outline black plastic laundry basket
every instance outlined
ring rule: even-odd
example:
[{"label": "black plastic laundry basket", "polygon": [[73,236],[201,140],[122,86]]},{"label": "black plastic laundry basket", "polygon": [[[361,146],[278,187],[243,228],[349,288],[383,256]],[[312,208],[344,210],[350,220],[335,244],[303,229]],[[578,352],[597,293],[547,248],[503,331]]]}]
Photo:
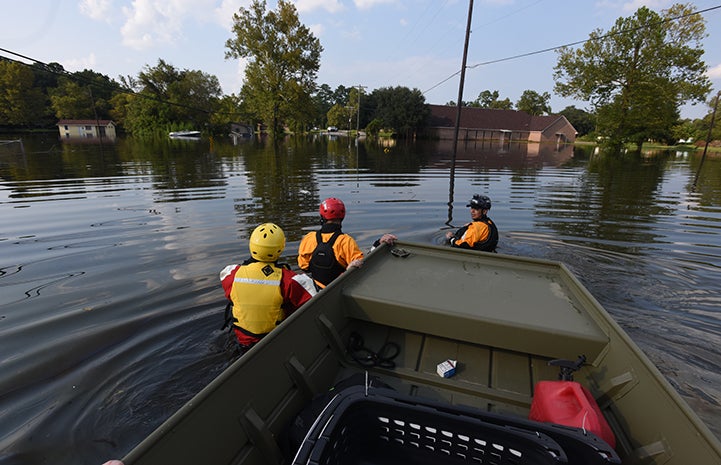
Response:
[{"label": "black plastic laundry basket", "polygon": [[515,427],[490,423],[471,416],[438,409],[432,405],[412,402],[414,398],[401,396],[393,390],[373,389],[367,392],[363,386],[346,389],[333,398],[309,431],[294,460],[293,464],[344,465],[435,464],[462,464],[470,463],[504,465],[537,465],[567,463],[567,457],[561,446],[546,434]]}]

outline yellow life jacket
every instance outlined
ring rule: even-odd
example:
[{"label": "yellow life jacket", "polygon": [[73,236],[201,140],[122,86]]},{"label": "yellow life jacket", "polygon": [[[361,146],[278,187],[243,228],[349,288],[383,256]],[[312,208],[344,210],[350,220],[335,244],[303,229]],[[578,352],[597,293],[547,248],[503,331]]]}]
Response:
[{"label": "yellow life jacket", "polygon": [[256,262],[239,267],[236,273],[230,294],[233,305],[234,324],[240,328],[254,335],[262,336],[274,329],[285,317],[284,312],[281,306],[283,302],[280,286],[282,275],[282,269],[275,267],[272,263],[260,262]]}]

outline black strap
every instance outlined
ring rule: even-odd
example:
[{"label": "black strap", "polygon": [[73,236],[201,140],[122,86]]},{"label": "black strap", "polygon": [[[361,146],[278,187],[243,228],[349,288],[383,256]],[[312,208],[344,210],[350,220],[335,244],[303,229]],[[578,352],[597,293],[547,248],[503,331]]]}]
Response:
[{"label": "black strap", "polygon": [[[330,244],[331,249],[334,244],[339,236],[342,234],[341,231],[337,230],[333,234],[326,244]],[[317,245],[324,243],[322,239],[322,235],[321,231],[316,231],[316,235]]]},{"label": "black strap", "polygon": [[398,356],[400,352],[400,348],[398,344],[389,341],[384,344],[378,352],[373,351],[364,346],[364,342],[362,336],[356,332],[352,332],[349,337],[348,350],[351,357],[361,366],[372,367],[376,366],[384,368],[395,368],[394,358]]},{"label": "black strap", "polygon": [[224,323],[220,330],[222,330],[226,329],[226,328],[231,326],[232,324],[238,320],[233,317],[232,310],[233,303],[229,300],[225,308],[224,317]]}]

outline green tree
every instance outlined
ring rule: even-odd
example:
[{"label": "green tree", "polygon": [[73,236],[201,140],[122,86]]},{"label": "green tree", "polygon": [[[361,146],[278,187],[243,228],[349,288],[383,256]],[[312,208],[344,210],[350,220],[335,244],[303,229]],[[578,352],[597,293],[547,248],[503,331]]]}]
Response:
[{"label": "green tree", "polygon": [[365,130],[367,134],[372,136],[376,136],[381,132],[379,131],[383,128],[383,124],[381,120],[377,118],[376,118],[372,120],[371,120],[366,126]]},{"label": "green tree", "polygon": [[672,132],[674,138],[677,143],[682,140],[688,143],[693,142],[699,139],[699,133],[691,120],[685,119],[680,121],[673,127]]},{"label": "green tree", "polygon": [[[705,141],[709,136],[709,129],[713,120],[713,126],[710,139],[716,141],[721,140],[721,101],[719,101],[717,105],[717,99],[721,99],[721,91],[711,97],[707,103],[710,111],[702,118],[693,121],[693,125],[695,129],[694,134],[696,140],[701,140]],[[716,113],[714,118],[714,109],[716,109]]]},{"label": "green tree", "polygon": [[147,134],[176,129],[204,129],[210,122],[211,116],[218,107],[222,92],[217,77],[195,70],[179,70],[160,58],[156,67],[145,66],[136,78],[122,78],[122,82],[136,92],[133,97],[126,96],[113,99],[114,114],[123,117],[125,128],[135,134]]},{"label": "green tree", "polygon": [[581,48],[574,50],[567,48],[560,49],[557,63],[554,69],[555,91],[561,95],[574,97],[591,102],[597,113],[597,131],[608,138],[612,146],[619,147],[626,142],[635,142],[639,148],[646,139],[669,135],[679,116],[678,107],[688,101],[703,101],[710,88],[710,83],[705,74],[707,67],[702,58],[701,42],[705,35],[705,23],[701,15],[692,14],[695,10],[692,5],[676,4],[660,15],[645,7],[640,7],[632,17],[619,18],[607,35],[600,29],[593,32]]},{"label": "green tree", "polygon": [[542,94],[532,90],[525,90],[519,99],[516,103],[516,109],[532,115],[536,115],[551,114],[550,99],[550,95],[547,91]]},{"label": "green tree", "polygon": [[579,109],[574,106],[566,106],[559,114],[563,115],[575,128],[579,136],[587,135],[595,130],[595,117],[593,114],[581,109]]},{"label": "green tree", "polygon": [[57,118],[62,119],[89,119],[95,117],[94,103],[90,89],[80,85],[75,81],[67,77],[63,77],[58,81],[58,86],[49,91],[51,106]]},{"label": "green tree", "polygon": [[289,0],[279,0],[275,11],[266,11],[266,2],[262,0],[254,0],[249,9],[241,8],[233,17],[233,32],[235,37],[226,41],[226,58],[243,58],[247,60],[242,94],[250,110],[261,118],[269,127],[272,133],[282,133],[285,120],[297,116],[303,105],[307,105],[315,86],[315,80],[320,64],[320,56],[322,49],[320,42],[299,20],[296,8]]},{"label": "green tree", "polygon": [[86,87],[95,107],[96,112],[99,118],[110,118],[110,102],[114,95],[123,90],[120,83],[103,74],[90,70],[86,69],[72,74],[71,78],[76,80],[80,84]]},{"label": "green tree", "polygon": [[419,129],[423,127],[430,111],[425,102],[425,98],[419,89],[410,89],[406,87],[397,86],[375,89],[368,98],[373,106],[373,117],[380,119],[383,123],[384,128],[392,129],[401,137],[410,137]]},{"label": "green tree", "polygon": [[338,104],[334,104],[330,109],[327,114],[327,118],[328,126],[335,126],[339,128],[344,128],[347,126],[348,116],[348,110],[346,106]]},{"label": "green tree", "polygon": [[211,116],[210,122],[214,132],[220,133],[227,132],[230,124],[236,122],[254,125],[255,121],[252,116],[245,109],[241,97],[235,93],[230,95],[225,95],[219,100],[217,109]]},{"label": "green tree", "polygon": [[54,62],[49,63],[33,63],[31,67],[35,75],[35,79],[34,80],[35,86],[40,87],[45,93],[49,88],[57,87],[59,77],[67,74],[67,72],[61,64]]},{"label": "green tree", "polygon": [[469,105],[487,109],[500,109],[509,110],[513,109],[513,104],[508,97],[502,100],[499,99],[499,93],[496,89],[495,91],[485,90],[481,92],[473,103]]},{"label": "green tree", "polygon": [[347,87],[343,85],[339,85],[333,92],[333,103],[342,104],[347,104],[349,100],[351,88]]},{"label": "green tree", "polygon": [[328,112],[334,103],[333,96],[333,91],[328,84],[321,84],[316,90],[312,98],[315,112],[314,125],[318,127],[326,127],[327,116]]},{"label": "green tree", "polygon": [[7,126],[36,126],[42,119],[45,107],[45,97],[40,89],[34,86],[35,77],[32,69],[23,64],[7,60],[0,60],[0,125]]}]

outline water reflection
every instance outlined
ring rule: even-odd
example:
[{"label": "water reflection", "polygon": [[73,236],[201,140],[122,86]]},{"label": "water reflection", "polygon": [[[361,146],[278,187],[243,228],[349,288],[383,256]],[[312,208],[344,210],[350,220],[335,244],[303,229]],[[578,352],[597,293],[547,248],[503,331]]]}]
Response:
[{"label": "water reflection", "polygon": [[246,258],[248,235],[257,224],[271,220],[282,225],[288,238],[285,259],[291,264],[302,234],[317,227],[319,200],[332,195],[343,199],[349,211],[344,226],[365,249],[385,231],[416,242],[440,243],[444,229],[468,222],[467,200],[477,192],[493,198],[492,219],[500,226],[500,252],[564,261],[631,335],[716,433],[721,433],[721,323],[719,278],[721,271],[721,159],[708,157],[701,167],[698,156],[663,153],[612,158],[595,155],[590,147],[473,143],[459,144],[453,197],[449,207],[449,174],[452,147],[449,141],[393,142],[322,137],[292,138],[279,144],[253,139],[234,145],[230,139],[192,141],[119,139],[111,146],[60,143],[55,136],[24,139],[24,153],[0,145],[0,309],[0,335],[6,355],[0,362],[0,408],[4,413],[0,463],[102,463],[103,458],[121,456],[229,363],[226,334],[220,331],[224,300],[216,280],[220,267]]}]

